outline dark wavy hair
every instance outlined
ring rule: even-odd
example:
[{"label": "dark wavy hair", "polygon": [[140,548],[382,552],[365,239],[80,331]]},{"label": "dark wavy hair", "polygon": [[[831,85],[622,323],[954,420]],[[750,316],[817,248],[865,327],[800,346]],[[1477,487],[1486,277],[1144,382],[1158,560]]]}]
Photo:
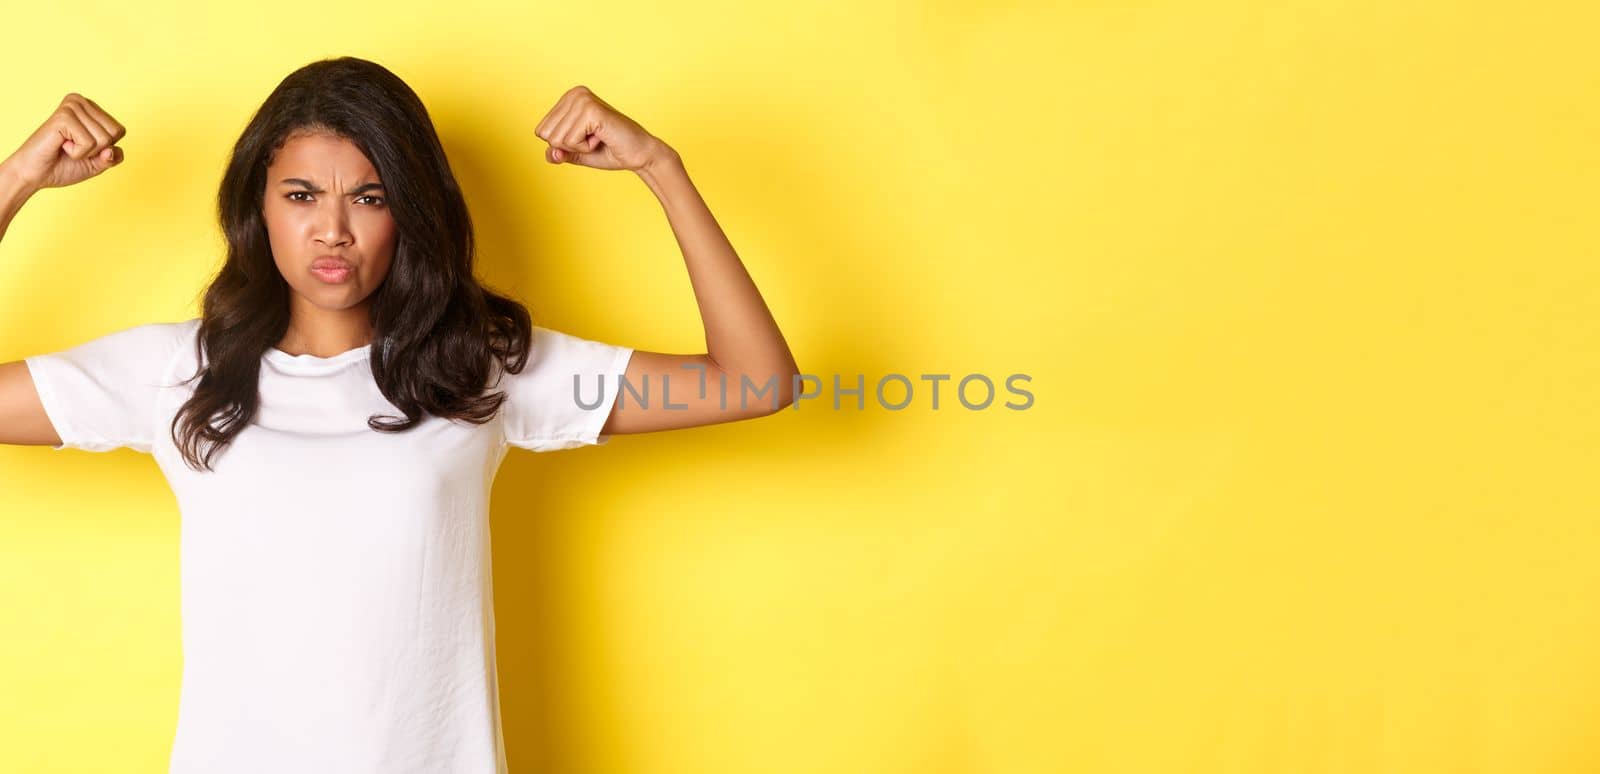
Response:
[{"label": "dark wavy hair", "polygon": [[387,276],[368,298],[373,337],[370,367],[379,390],[405,417],[370,416],[367,424],[376,431],[403,432],[418,423],[425,413],[481,424],[493,418],[506,395],[484,392],[495,357],[509,373],[521,372],[529,353],[533,320],[522,303],[489,290],[474,277],[474,235],[467,207],[426,108],[411,88],[388,69],[365,59],[342,57],[312,62],[285,77],[257,110],[233,148],[218,194],[218,215],[227,243],[227,259],[204,293],[202,316],[195,345],[198,370],[183,382],[200,381],[191,398],[178,410],[170,427],[174,441],[190,468],[212,470],[211,459],[254,419],[259,403],[259,370],[263,355],[287,333],[291,289],[275,265],[262,212],[267,167],[289,136],[305,131],[327,132],[351,141],[368,157],[386,187],[388,206],[397,228],[395,251]]}]

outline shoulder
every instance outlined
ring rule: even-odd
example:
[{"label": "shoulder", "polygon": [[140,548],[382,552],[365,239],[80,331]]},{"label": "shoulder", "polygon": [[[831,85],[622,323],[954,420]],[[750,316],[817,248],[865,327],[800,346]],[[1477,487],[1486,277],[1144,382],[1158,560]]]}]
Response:
[{"label": "shoulder", "polygon": [[120,346],[135,351],[152,360],[167,364],[177,357],[186,345],[192,346],[198,333],[200,317],[177,321],[152,322],[131,327],[112,335]]},{"label": "shoulder", "polygon": [[632,353],[632,348],[582,337],[561,330],[535,325],[531,329],[527,352],[521,368],[514,374],[508,371],[505,364],[500,358],[491,358],[496,382],[501,377],[516,381],[534,381],[539,382],[564,379],[568,384],[574,375],[609,371],[621,357]]},{"label": "shoulder", "polygon": [[85,363],[94,362],[105,368],[119,369],[142,375],[141,382],[156,379],[165,380],[186,351],[192,353],[200,321],[199,317],[176,321],[149,322],[121,329],[84,343],[69,352],[74,358]]},{"label": "shoulder", "polygon": [[544,370],[553,367],[602,367],[612,364],[621,353],[631,353],[632,348],[603,341],[588,339],[562,331],[541,326],[534,326],[532,330],[530,360]]},{"label": "shoulder", "polygon": [[192,318],[188,320],[164,322],[149,322],[117,330],[103,337],[103,339],[114,339],[121,344],[131,346],[171,346],[186,339],[192,340],[198,331],[200,318]]},{"label": "shoulder", "polygon": [[160,360],[166,355],[172,354],[184,340],[192,341],[199,321],[195,319],[181,321],[144,323],[118,329],[81,342],[67,349],[49,354],[70,356],[80,359],[94,359],[107,358],[115,360],[139,361]]}]

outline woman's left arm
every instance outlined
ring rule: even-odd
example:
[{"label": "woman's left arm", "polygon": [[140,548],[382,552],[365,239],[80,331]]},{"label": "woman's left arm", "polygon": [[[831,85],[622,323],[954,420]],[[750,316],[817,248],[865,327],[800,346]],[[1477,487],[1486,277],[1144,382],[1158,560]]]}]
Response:
[{"label": "woman's left arm", "polygon": [[534,132],[550,144],[545,158],[554,164],[569,163],[601,169],[625,169],[635,172],[660,200],[683,256],[704,327],[707,351],[699,354],[676,354],[635,350],[623,378],[636,390],[650,384],[649,400],[642,406],[636,401],[614,407],[603,429],[604,434],[637,433],[705,425],[769,415],[793,403],[799,368],[763,298],[690,177],[679,153],[580,85],[566,92]]}]

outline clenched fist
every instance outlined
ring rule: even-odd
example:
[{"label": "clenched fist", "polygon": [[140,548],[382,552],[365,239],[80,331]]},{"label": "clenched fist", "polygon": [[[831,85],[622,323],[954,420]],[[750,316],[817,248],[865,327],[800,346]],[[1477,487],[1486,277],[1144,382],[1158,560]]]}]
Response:
[{"label": "clenched fist", "polygon": [[115,144],[125,136],[125,128],[91,100],[76,93],[68,93],[53,114],[2,164],[14,170],[20,180],[35,189],[68,186],[97,175],[122,161],[125,153]]},{"label": "clenched fist", "polygon": [[586,87],[580,85],[568,90],[541,120],[534,131],[535,135],[549,143],[544,156],[552,163],[568,163],[608,170],[626,169],[637,173],[653,161],[673,153],[667,145],[601,99]]}]

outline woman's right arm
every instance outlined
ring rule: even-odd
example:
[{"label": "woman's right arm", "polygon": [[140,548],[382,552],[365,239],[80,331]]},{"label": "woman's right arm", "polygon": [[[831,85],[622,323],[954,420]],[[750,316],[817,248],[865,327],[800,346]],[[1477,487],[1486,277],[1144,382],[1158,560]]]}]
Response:
[{"label": "woman's right arm", "polygon": [[0,239],[3,239],[9,225],[22,206],[36,190],[24,180],[7,163],[0,163]]},{"label": "woman's right arm", "polygon": [[[0,443],[26,445],[59,445],[60,439],[47,417],[26,364],[22,361],[0,363]],[[0,163],[0,240],[16,214],[35,190],[18,177],[8,163]]]},{"label": "woman's right arm", "polygon": [[[0,163],[0,239],[23,204],[41,189],[76,184],[119,164],[124,158],[122,149],[115,144],[125,136],[126,129],[90,99],[70,92],[46,121],[12,155]],[[0,362],[0,444],[35,445],[59,445],[62,441],[47,416],[25,361]]]}]

